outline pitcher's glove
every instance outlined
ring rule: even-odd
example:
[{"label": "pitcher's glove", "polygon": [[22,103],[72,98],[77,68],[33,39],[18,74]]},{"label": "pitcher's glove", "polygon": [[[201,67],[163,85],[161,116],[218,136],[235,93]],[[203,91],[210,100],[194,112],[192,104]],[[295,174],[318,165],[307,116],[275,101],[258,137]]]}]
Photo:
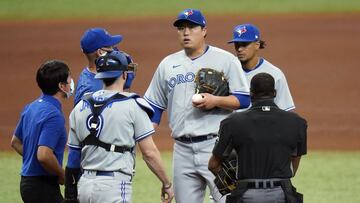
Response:
[{"label": "pitcher's glove", "polygon": [[235,159],[230,159],[225,161],[220,165],[222,165],[221,170],[216,174],[214,182],[219,191],[222,195],[225,195],[229,193],[236,188],[237,176],[236,177],[237,169],[237,160]]},{"label": "pitcher's glove", "polygon": [[229,94],[229,87],[227,79],[224,77],[224,73],[210,68],[201,68],[197,73],[195,77],[195,94],[206,93],[212,94],[216,96],[228,96]]}]

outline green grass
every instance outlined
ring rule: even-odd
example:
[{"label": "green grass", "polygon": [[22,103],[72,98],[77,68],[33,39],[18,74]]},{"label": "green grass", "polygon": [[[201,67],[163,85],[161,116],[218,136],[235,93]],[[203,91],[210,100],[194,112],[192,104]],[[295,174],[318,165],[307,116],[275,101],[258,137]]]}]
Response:
[{"label": "green grass", "polygon": [[[357,194],[360,189],[360,151],[352,152],[333,152],[311,151],[302,159],[298,173],[293,181],[299,192],[303,193],[305,198],[304,202],[309,203],[319,203],[360,202],[360,196]],[[16,203],[21,202],[19,191],[19,171],[21,164],[21,159],[16,153],[0,152],[0,172],[1,182],[0,186],[1,202],[9,202]],[[160,183],[150,171],[139,155],[137,159],[136,173],[133,186],[133,203],[147,203],[160,202]],[[170,152],[162,152],[162,156],[165,162],[166,167],[170,175],[172,157]]]},{"label": "green grass", "polygon": [[100,1],[86,0],[0,0],[0,19],[5,20],[53,19],[94,18],[129,17],[154,16],[173,16],[184,8],[196,8],[200,9],[206,14],[254,14],[285,13],[335,13],[340,12],[344,13],[355,12],[360,12],[360,0],[304,0],[300,1],[288,0],[199,0],[186,1],[174,0],[145,0],[141,1],[125,0],[104,0]]}]

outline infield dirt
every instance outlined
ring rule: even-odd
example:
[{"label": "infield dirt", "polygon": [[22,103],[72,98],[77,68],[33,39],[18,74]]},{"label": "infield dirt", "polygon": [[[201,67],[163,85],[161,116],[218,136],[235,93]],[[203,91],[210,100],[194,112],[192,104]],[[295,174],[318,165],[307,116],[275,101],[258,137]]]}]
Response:
[{"label": "infield dirt", "polygon": [[[287,78],[296,106],[296,111],[308,120],[308,149],[346,150],[360,150],[360,144],[360,73],[358,65],[360,41],[360,14],[343,14],[339,15],[285,15],[263,16],[207,16],[208,26],[207,43],[233,52],[233,46],[226,43],[231,37],[232,28],[237,24],[252,23],[260,28],[262,39],[266,41],[267,47],[260,53],[268,60],[283,70]],[[176,31],[172,25],[174,18],[133,18],[129,19],[76,21],[0,22],[0,45],[1,68],[0,81],[1,85],[0,126],[0,150],[9,150],[11,136],[24,105],[38,97],[40,93],[35,81],[36,70],[41,63],[49,59],[61,59],[68,63],[72,71],[72,75],[76,82],[80,72],[87,63],[80,49],[79,40],[85,30],[91,27],[103,27],[113,34],[122,34],[124,38],[119,47],[130,54],[139,65],[139,70],[132,90],[143,95],[159,62],[167,55],[180,49],[176,36]],[[155,139],[160,149],[172,149],[172,143],[165,113]],[[73,104],[72,100],[63,106],[65,117],[69,115]]]}]

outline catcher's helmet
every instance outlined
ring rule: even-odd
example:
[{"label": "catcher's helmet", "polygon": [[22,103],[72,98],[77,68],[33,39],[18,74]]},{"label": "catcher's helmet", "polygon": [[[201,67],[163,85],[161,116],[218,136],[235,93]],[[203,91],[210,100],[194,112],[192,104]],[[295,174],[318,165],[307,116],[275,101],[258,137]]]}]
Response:
[{"label": "catcher's helmet", "polygon": [[96,69],[98,73],[95,76],[96,79],[112,78],[116,78],[120,76],[123,72],[128,70],[129,60],[127,56],[128,55],[123,52],[119,51],[113,51],[103,56],[98,57],[95,62],[96,64]]}]

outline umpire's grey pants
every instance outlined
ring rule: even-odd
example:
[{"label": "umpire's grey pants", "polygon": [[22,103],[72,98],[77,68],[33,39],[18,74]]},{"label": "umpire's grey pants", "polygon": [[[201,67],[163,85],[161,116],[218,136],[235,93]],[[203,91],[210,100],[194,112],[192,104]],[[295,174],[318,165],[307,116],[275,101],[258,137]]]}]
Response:
[{"label": "umpire's grey pants", "polygon": [[243,194],[242,198],[242,202],[245,203],[285,203],[285,195],[280,185],[278,187],[263,189],[249,189]]}]

